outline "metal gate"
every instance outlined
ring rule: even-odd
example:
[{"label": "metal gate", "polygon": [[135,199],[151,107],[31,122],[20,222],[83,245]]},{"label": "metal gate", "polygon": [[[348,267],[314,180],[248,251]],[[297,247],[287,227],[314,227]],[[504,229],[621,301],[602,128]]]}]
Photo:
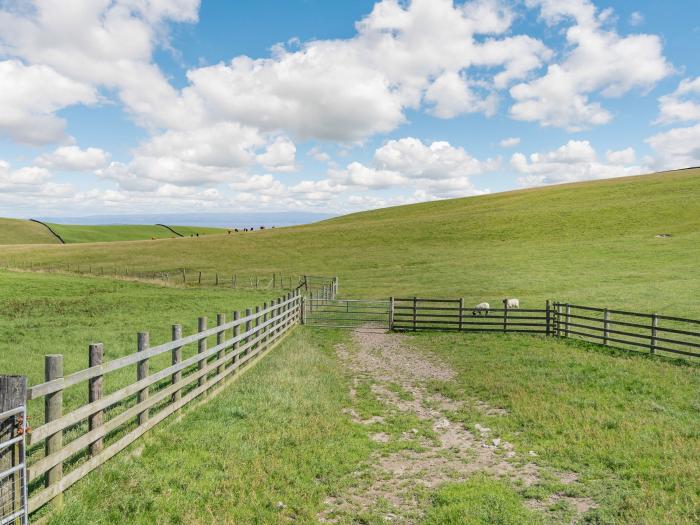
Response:
[{"label": "metal gate", "polygon": [[27,429],[26,406],[21,406],[0,414],[0,525],[26,525],[28,522],[25,436]]},{"label": "metal gate", "polygon": [[390,301],[374,300],[330,299],[318,298],[305,298],[304,322],[307,326],[331,328],[360,328],[385,331],[389,329],[390,309]]}]

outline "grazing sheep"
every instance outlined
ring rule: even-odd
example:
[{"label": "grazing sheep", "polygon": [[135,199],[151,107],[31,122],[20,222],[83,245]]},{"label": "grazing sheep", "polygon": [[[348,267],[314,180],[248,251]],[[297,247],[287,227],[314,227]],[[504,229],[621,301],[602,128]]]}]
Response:
[{"label": "grazing sheep", "polygon": [[517,298],[507,298],[503,300],[504,308],[507,309],[518,309],[520,308],[519,301]]},{"label": "grazing sheep", "polygon": [[490,305],[486,302],[484,302],[477,304],[474,308],[472,314],[474,316],[478,315],[482,315],[482,311],[486,315],[488,315],[490,309]]}]

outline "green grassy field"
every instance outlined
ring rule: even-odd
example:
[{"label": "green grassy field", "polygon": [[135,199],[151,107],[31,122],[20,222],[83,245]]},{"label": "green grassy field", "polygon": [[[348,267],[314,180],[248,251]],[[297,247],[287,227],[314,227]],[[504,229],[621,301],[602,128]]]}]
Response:
[{"label": "green grassy field", "polygon": [[[463,297],[469,302],[496,302],[506,296],[520,297],[522,306],[539,305],[547,298],[688,316],[700,316],[698,265],[700,255],[700,169],[584,183],[405,206],[355,214],[310,225],[202,238],[170,239],[154,242],[64,246],[7,247],[4,259],[41,265],[63,262],[171,271],[184,267],[225,272],[268,272],[334,274],[340,277],[341,292],[347,296],[382,298],[399,294]],[[658,233],[670,233],[672,238],[655,238]]]},{"label": "green grassy field", "polygon": [[[67,244],[129,241],[144,240],[170,239],[177,238],[176,234],[163,226],[155,225],[100,225],[96,226],[55,224],[48,224]],[[226,233],[225,229],[213,228],[186,227],[171,227],[183,236],[189,236],[198,234],[202,236],[206,235]]]},{"label": "green grassy field", "polygon": [[0,245],[29,244],[57,244],[61,242],[43,225],[30,221],[15,219],[10,219],[0,218]]}]

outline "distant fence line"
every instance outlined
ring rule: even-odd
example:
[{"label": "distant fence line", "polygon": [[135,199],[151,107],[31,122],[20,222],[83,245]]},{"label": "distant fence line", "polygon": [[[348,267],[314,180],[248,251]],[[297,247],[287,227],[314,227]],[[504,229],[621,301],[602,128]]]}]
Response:
[{"label": "distant fence line", "polygon": [[56,264],[38,265],[31,262],[21,264],[5,263],[1,267],[7,270],[17,270],[37,272],[73,274],[147,281],[173,285],[226,287],[234,289],[293,290],[303,287],[307,291],[320,290],[327,286],[337,290],[337,277],[290,274],[279,272],[252,274],[235,272],[203,271],[184,268],[170,271],[147,271],[131,269],[127,266],[122,266],[91,264],[72,264],[68,263]]},{"label": "distant fence line", "polygon": [[514,332],[541,334],[562,337],[575,337],[604,345],[636,350],[645,349],[651,354],[664,353],[700,358],[700,321],[685,318],[571,304],[547,300],[544,308],[526,309],[491,308],[487,311],[464,306],[464,299],[435,299],[414,297],[410,298],[390,298],[389,329],[404,331],[438,330],[443,331]]},{"label": "distant fence line", "polygon": [[[183,337],[181,325],[172,325],[172,341],[151,347],[148,332],[139,332],[135,353],[109,361],[103,361],[104,348],[101,343],[90,344],[88,350],[88,368],[64,375],[62,355],[45,355],[45,382],[27,387],[21,401],[31,402],[42,398],[44,407],[43,420],[35,415],[34,420],[41,423],[27,434],[26,441],[29,458],[26,469],[26,481],[29,487],[28,509],[30,513],[51,501],[62,497],[63,492],[90,472],[114,456],[170,415],[209,392],[222,386],[223,380],[235,374],[268,350],[300,321],[303,315],[303,295],[299,289],[262,305],[246,309],[245,313],[233,312],[232,320],[227,322],[225,314],[217,314],[215,327],[208,327],[206,317],[199,317],[197,333]],[[124,371],[129,367],[135,367],[135,381],[124,385]],[[85,388],[80,406],[74,406],[80,384]],[[107,378],[114,373],[113,382],[117,389],[108,393]],[[183,349],[196,344],[196,354],[193,348],[183,356]],[[216,345],[209,347],[207,341],[216,336]],[[68,393],[69,407],[64,402],[64,391]],[[0,385],[3,379],[11,376],[0,376]],[[0,508],[0,522],[4,522]]]}]

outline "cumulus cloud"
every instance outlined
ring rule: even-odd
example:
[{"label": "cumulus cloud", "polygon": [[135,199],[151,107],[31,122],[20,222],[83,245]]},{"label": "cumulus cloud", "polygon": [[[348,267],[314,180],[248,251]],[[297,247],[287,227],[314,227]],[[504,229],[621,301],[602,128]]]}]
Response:
[{"label": "cumulus cloud", "polygon": [[60,141],[64,136],[65,121],[55,115],[56,111],[75,104],[93,104],[98,100],[94,87],[72,80],[46,65],[26,65],[18,60],[0,60],[0,136],[5,135],[19,142],[34,144],[42,144]]},{"label": "cumulus cloud", "polygon": [[511,166],[521,175],[518,179],[519,184],[523,186],[536,186],[577,181],[608,178],[640,174],[648,170],[646,166],[633,165],[636,156],[634,150],[630,148],[615,152],[607,152],[607,163],[599,160],[595,150],[589,141],[581,141],[571,140],[557,149],[546,153],[533,153],[529,157],[521,153],[515,153],[511,158]]},{"label": "cumulus cloud", "polygon": [[598,11],[589,0],[573,0],[566,2],[551,0],[527,0],[527,6],[540,8],[541,16],[548,25],[556,25],[572,19],[573,23],[566,31],[566,41],[572,48],[561,63],[550,64],[545,75],[534,80],[517,84],[509,91],[515,102],[510,111],[512,117],[519,120],[536,121],[545,126],[555,126],[574,131],[591,126],[608,123],[613,117],[599,101],[591,100],[591,96],[618,97],[635,88],[648,88],[671,73],[672,69],[663,55],[661,40],[657,35],[641,34],[622,36],[608,27],[611,10]]},{"label": "cumulus cloud", "polygon": [[89,171],[98,169],[106,166],[108,162],[110,155],[102,149],[91,147],[82,149],[74,145],[72,146],[63,146],[56,149],[51,153],[40,156],[35,160],[35,164],[48,169],[72,171]]},{"label": "cumulus cloud", "polygon": [[676,90],[672,93],[659,98],[659,106],[660,112],[656,123],[665,123],[700,120],[700,77],[693,79],[683,79]]},{"label": "cumulus cloud", "polygon": [[651,136],[645,141],[656,151],[656,164],[659,169],[675,169],[700,166],[700,123],[693,126],[677,128]]},{"label": "cumulus cloud", "polygon": [[507,138],[500,141],[500,146],[504,148],[508,148],[516,146],[520,144],[521,140],[519,137],[510,137],[512,138]]},{"label": "cumulus cloud", "polygon": [[285,137],[277,137],[272,143],[268,145],[265,152],[257,156],[258,163],[268,170],[276,172],[287,172],[295,170],[296,146],[292,141]]}]

